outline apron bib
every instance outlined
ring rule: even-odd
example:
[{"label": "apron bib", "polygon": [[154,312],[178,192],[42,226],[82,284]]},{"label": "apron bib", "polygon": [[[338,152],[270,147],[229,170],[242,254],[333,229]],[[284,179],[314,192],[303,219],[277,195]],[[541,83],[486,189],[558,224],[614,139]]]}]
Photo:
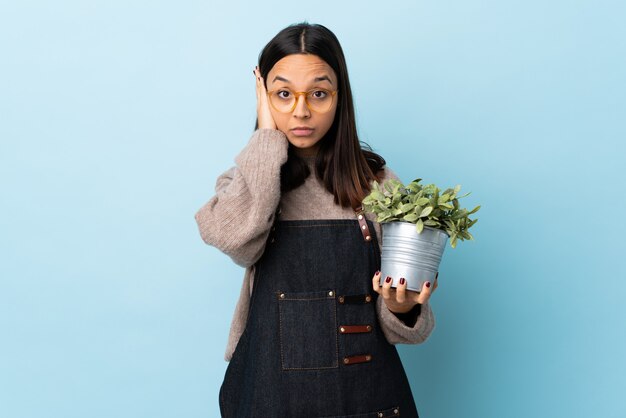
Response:
[{"label": "apron bib", "polygon": [[380,263],[379,245],[372,222],[360,216],[358,220],[344,219],[275,221],[263,255],[256,263],[254,282],[246,325],[227,368],[219,394],[220,411],[224,418],[314,417],[355,418],[419,417],[409,384],[395,346],[388,343],[379,325],[375,308],[378,295],[372,288],[371,280]]}]

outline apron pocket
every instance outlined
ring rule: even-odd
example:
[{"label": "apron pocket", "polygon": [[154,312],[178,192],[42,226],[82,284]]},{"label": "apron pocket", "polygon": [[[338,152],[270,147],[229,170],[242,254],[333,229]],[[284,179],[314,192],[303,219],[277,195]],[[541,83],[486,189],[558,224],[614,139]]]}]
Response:
[{"label": "apron pocket", "polygon": [[335,293],[332,289],[312,292],[277,292],[279,315],[279,323],[281,364],[283,370],[322,369],[338,367],[338,342]]}]

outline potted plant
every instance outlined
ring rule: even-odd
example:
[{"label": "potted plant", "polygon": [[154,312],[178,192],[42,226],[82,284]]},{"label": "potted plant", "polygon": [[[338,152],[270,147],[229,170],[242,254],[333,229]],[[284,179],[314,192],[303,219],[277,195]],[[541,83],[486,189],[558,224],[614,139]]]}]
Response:
[{"label": "potted plant", "polygon": [[381,286],[385,276],[393,277],[393,288],[402,276],[407,280],[407,289],[420,292],[425,281],[434,281],[447,240],[450,239],[450,246],[455,249],[458,240],[474,239],[468,230],[478,221],[468,218],[480,209],[479,205],[470,211],[460,207],[458,200],[470,194],[456,197],[462,186],[447,189],[441,193],[439,188],[433,184],[422,186],[418,177],[406,186],[396,178],[385,181],[384,188],[375,180],[370,194],[362,200],[363,209],[378,216],[376,221],[381,223],[383,238],[381,260]]}]

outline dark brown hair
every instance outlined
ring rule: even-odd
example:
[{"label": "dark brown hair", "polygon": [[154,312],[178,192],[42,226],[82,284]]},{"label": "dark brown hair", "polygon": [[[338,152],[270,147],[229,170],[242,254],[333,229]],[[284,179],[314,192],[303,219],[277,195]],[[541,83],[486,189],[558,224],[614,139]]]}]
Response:
[{"label": "dark brown hair", "polygon": [[[277,61],[288,55],[295,54],[314,54],[326,62],[335,72],[338,78],[338,101],[334,121],[326,135],[320,139],[320,147],[315,162],[315,173],[325,186],[328,191],[334,195],[334,202],[344,207],[355,207],[360,206],[362,199],[370,192],[370,180],[380,181],[381,171],[386,162],[381,156],[372,151],[371,147],[358,139],[353,101],[344,54],[337,38],[331,31],[322,25],[305,22],[291,25],[280,31],[263,49],[259,56],[259,70],[264,80]],[[297,156],[289,143],[288,160],[281,168],[281,194],[301,186],[311,173],[305,162]],[[258,117],[254,128],[258,130]]]}]

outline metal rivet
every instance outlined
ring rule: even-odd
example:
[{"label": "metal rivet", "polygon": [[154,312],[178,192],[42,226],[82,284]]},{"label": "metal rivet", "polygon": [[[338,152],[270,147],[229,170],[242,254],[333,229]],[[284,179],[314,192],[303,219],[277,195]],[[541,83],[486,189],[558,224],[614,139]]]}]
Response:
[{"label": "metal rivet", "polygon": [[275,240],[273,237],[270,242],[273,243]]},{"label": "metal rivet", "polygon": [[343,332],[341,333],[345,332],[345,328],[344,327],[340,327],[340,332]]},{"label": "metal rivet", "polygon": [[378,415],[378,417],[383,417],[383,413],[381,412],[379,412]]},{"label": "metal rivet", "polygon": [[371,330],[371,326],[369,325],[367,325],[367,330],[370,331]]},{"label": "metal rivet", "polygon": [[363,215],[358,215],[358,219],[360,220],[363,219]]},{"label": "metal rivet", "polygon": [[368,361],[371,360],[371,356],[370,355],[366,355],[365,359]]},{"label": "metal rivet", "polygon": [[333,296],[334,292],[332,290],[328,292],[329,297],[330,296]]},{"label": "metal rivet", "polygon": [[279,297],[282,299],[286,298],[285,297],[285,294],[283,293],[281,293]]},{"label": "metal rivet", "polygon": [[342,303],[344,302],[344,297],[342,296],[339,297],[339,302]]},{"label": "metal rivet", "polygon": [[369,295],[367,295],[365,299],[366,302],[370,302],[371,300],[371,296]]},{"label": "metal rivet", "polygon": [[362,225],[361,229],[362,228],[364,230],[368,227],[366,225]]},{"label": "metal rivet", "polygon": [[345,356],[343,360],[344,364],[347,364],[349,361],[350,360],[346,357]]},{"label": "metal rivet", "polygon": [[369,235],[364,238],[368,241],[370,241],[371,237]]},{"label": "metal rivet", "polygon": [[397,407],[395,410],[394,408],[394,414],[398,414],[399,409],[398,411]]}]

